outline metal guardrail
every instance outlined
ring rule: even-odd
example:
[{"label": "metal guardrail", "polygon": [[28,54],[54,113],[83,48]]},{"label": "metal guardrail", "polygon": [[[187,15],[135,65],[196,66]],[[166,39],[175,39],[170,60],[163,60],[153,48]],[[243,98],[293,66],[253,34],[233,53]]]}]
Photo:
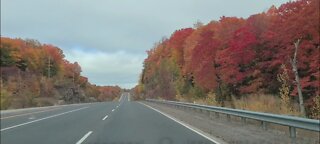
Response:
[{"label": "metal guardrail", "polygon": [[256,120],[261,121],[261,125],[265,130],[266,128],[267,123],[272,123],[287,126],[289,126],[290,137],[295,139],[296,135],[296,128],[298,128],[313,131],[320,132],[320,122],[319,120],[303,118],[291,116],[266,113],[249,111],[245,110],[234,109],[222,107],[210,106],[197,104],[181,102],[171,101],[158,100],[150,99],[146,99],[146,101],[159,103],[166,104],[188,108],[203,110],[210,112],[214,112],[217,117],[219,117],[219,113],[227,115],[228,120],[230,120],[230,116],[236,116],[241,118],[244,123],[247,119],[252,119]]}]

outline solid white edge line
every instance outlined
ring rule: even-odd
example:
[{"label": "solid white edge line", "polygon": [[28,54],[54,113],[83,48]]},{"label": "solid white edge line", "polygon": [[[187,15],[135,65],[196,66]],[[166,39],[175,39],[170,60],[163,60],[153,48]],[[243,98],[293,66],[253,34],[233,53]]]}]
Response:
[{"label": "solid white edge line", "polygon": [[148,105],[141,102],[138,102],[141,104],[161,114],[176,122],[185,127],[196,133],[212,142],[213,142],[217,144],[221,144],[221,142],[219,142],[202,133],[203,132],[199,132],[199,130],[196,130],[190,126],[184,123],[179,120],[176,120],[178,119],[171,117],[173,116],[169,116],[169,115],[162,112]]},{"label": "solid white edge line", "polygon": [[91,131],[90,131],[82,137],[76,144],[81,144],[88,136],[89,138],[89,135],[93,132]]},{"label": "solid white edge line", "polygon": [[101,120],[106,120],[104,119],[108,118],[108,115],[107,115]]},{"label": "solid white edge line", "polygon": [[35,120],[31,121],[16,125],[10,127],[4,128],[0,130],[1,132],[7,130],[18,127],[29,124],[43,120],[55,117],[69,113],[81,110],[82,109],[89,108],[87,107],[83,107],[78,109],[77,109],[61,113],[50,116]]}]

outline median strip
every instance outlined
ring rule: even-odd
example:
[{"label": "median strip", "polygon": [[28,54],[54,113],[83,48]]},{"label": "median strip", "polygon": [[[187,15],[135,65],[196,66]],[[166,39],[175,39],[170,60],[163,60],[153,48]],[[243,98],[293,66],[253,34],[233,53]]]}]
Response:
[{"label": "median strip", "polygon": [[90,107],[83,107],[81,108],[69,111],[54,115],[50,116],[35,120],[24,123],[9,127],[1,129],[0,131],[2,132],[3,131],[15,128],[29,124],[40,121],[51,118],[55,117],[69,113],[77,111],[88,108]]},{"label": "median strip", "polygon": [[45,110],[34,112],[27,113],[15,115],[5,117],[1,117],[0,119],[2,120],[3,119],[11,118],[21,116],[33,114],[40,113],[44,112],[51,111],[58,109],[62,109],[60,108],[52,108],[54,109]]},{"label": "median strip", "polygon": [[90,131],[82,137],[76,144],[81,144],[88,136],[89,138],[89,135],[93,132],[91,131]]}]

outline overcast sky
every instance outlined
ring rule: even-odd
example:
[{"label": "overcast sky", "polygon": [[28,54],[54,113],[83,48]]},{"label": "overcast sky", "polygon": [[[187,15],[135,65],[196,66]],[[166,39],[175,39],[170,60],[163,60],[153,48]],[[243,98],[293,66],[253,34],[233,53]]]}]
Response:
[{"label": "overcast sky", "polygon": [[164,36],[169,37],[175,30],[188,27],[192,27],[195,22],[200,21],[206,24],[212,20],[218,20],[222,16],[234,16],[247,18],[249,15],[265,11],[273,5],[278,6],[289,0],[1,0],[1,35],[6,37],[17,38],[28,38],[35,39],[43,43],[49,43],[58,46],[63,50],[67,60],[79,62],[82,68],[82,75],[87,76],[90,82],[99,85],[118,85],[124,88],[130,88],[137,84],[139,76],[142,70],[143,59],[147,56],[145,51],[149,49]]}]

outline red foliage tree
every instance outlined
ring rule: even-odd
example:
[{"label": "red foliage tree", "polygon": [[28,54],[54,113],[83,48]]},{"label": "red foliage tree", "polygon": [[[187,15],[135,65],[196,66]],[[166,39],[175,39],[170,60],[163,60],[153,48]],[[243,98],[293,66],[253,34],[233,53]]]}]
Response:
[{"label": "red foliage tree", "polygon": [[[298,0],[300,1],[289,2],[280,6],[278,10],[275,13],[275,17],[272,22],[272,25],[269,29],[265,36],[265,40],[267,42],[269,49],[264,50],[265,57],[268,57],[269,61],[266,63],[266,67],[270,69],[275,69],[276,73],[279,67],[283,62],[290,66],[289,61],[293,57],[294,48],[293,44],[297,39],[301,38],[302,40],[298,53],[298,66],[299,72],[301,79],[301,83],[306,100],[313,96],[319,95],[319,68],[319,30],[320,32],[319,24],[319,20],[315,18],[319,16],[319,0]],[[296,89],[291,93],[296,96]]]},{"label": "red foliage tree", "polygon": [[219,55],[217,55],[216,59],[219,66],[218,69],[221,75],[221,78],[223,82],[229,85],[234,89],[239,87],[239,84],[243,84],[243,81],[251,75],[253,71],[252,71],[250,66],[255,58],[255,52],[253,49],[257,42],[255,35],[252,33],[248,27],[244,27],[239,29],[234,33],[233,39],[231,39],[229,43],[229,47],[220,51],[219,50]]},{"label": "red foliage tree", "polygon": [[175,32],[170,38],[168,42],[168,48],[169,46],[172,50],[172,53],[173,57],[177,64],[181,67],[183,67],[184,63],[184,46],[186,38],[193,32],[193,29],[191,28],[185,28],[187,29],[182,29]]},{"label": "red foliage tree", "polygon": [[209,30],[206,30],[201,33],[201,37],[197,45],[193,50],[193,53],[191,61],[191,70],[195,79],[195,83],[206,90],[215,89],[216,86],[215,75],[214,60],[216,51],[219,45],[219,41],[213,39],[214,34],[215,33]]}]

